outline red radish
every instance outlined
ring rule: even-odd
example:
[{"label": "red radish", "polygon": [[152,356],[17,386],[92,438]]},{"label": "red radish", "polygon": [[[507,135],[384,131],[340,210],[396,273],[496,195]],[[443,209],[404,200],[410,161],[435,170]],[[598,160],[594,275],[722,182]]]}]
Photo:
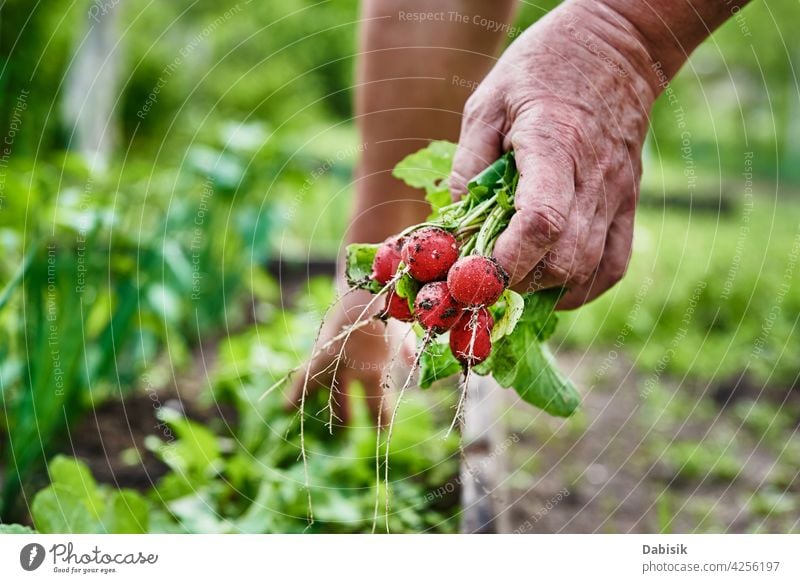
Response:
[{"label": "red radish", "polygon": [[417,230],[409,235],[402,249],[402,260],[408,266],[409,272],[413,278],[423,283],[445,279],[450,268],[458,258],[458,247],[455,237],[446,231],[436,227],[426,227]]},{"label": "red radish", "polygon": [[415,319],[411,310],[407,299],[398,295],[393,287],[387,294],[384,309],[379,316],[384,319],[391,318],[406,322],[411,322]]},{"label": "red radish", "polygon": [[373,261],[371,278],[382,285],[386,285],[394,276],[401,261],[401,252],[405,239],[398,236],[391,236],[384,241],[378,249]]},{"label": "red radish", "polygon": [[470,310],[465,311],[450,331],[450,349],[454,356],[463,364],[467,366],[474,366],[486,360],[490,355],[492,346],[491,341],[491,333],[494,323],[492,316],[485,308],[480,308],[477,312]]},{"label": "red radish", "polygon": [[453,297],[458,301],[464,304],[474,306],[489,306],[494,304],[500,297],[508,285],[509,277],[505,271],[494,258],[477,255],[471,255],[459,259],[451,268],[447,277],[448,286]]},{"label": "red radish", "polygon": [[414,311],[417,321],[427,330],[431,330],[436,333],[441,333],[451,328],[460,316],[463,308],[450,294],[446,282],[441,281],[428,283],[419,290],[415,300]]}]

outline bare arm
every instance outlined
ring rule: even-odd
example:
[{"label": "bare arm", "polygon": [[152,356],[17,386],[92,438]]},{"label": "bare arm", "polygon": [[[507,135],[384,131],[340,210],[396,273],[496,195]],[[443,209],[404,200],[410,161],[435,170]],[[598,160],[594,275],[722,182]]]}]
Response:
[{"label": "bare arm", "polygon": [[[435,139],[457,140],[464,103],[475,86],[494,64],[514,9],[515,0],[449,0],[433,3],[422,0],[364,0],[362,11],[356,93],[356,120],[364,151],[357,170],[355,211],[347,233],[348,241],[378,242],[412,224],[421,222],[429,211],[420,191],[408,188],[391,176],[391,171],[398,161]],[[348,341],[338,367],[332,366],[340,347],[333,346],[311,362],[311,388],[334,386],[334,412],[342,424],[349,419],[350,383],[358,380],[364,388],[371,412],[377,419],[382,401],[380,385],[389,354],[383,325],[375,324],[355,331]],[[323,342],[358,317],[371,297],[367,294],[354,293],[346,296],[327,322],[321,338]],[[300,401],[305,373],[296,376],[292,398],[296,404]],[[368,315],[377,312],[382,305],[372,306]]]},{"label": "bare arm", "polygon": [[[434,3],[423,0],[365,0],[363,4],[356,93],[356,118],[361,138],[366,148],[359,167],[356,186],[356,211],[349,235],[351,241],[376,242],[424,219],[429,210],[423,202],[421,192],[405,186],[391,176],[391,170],[398,161],[435,139],[457,140],[465,101],[473,89],[493,65],[513,14],[516,1],[449,0]],[[476,16],[478,22],[489,21],[498,25],[475,25]]]}]

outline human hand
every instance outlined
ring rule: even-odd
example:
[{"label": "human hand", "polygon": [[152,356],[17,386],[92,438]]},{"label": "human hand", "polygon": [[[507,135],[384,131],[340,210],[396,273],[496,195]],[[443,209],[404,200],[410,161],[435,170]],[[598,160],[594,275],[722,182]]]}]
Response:
[{"label": "human hand", "polygon": [[641,151],[648,124],[648,114],[660,88],[646,44],[628,20],[599,2],[572,0],[557,8],[525,32],[506,51],[466,104],[459,143],[450,184],[456,194],[464,193],[467,181],[496,159],[504,151],[513,148],[521,176],[516,195],[517,212],[495,245],[494,254],[511,276],[512,287],[524,292],[561,285],[569,289],[558,306],[563,309],[575,308],[599,296],[623,277],[629,260],[641,169]]},{"label": "human hand", "polygon": [[[306,396],[321,389],[334,391],[330,397],[334,424],[348,425],[351,417],[352,386],[356,381],[361,384],[369,411],[375,422],[381,425],[387,423],[386,405],[383,398],[384,376],[390,356],[390,346],[387,325],[373,318],[383,307],[382,301],[365,311],[365,307],[373,297],[368,292],[356,291],[345,295],[326,318],[311,359],[304,367],[295,373],[289,397],[289,405],[296,407],[300,405],[307,375]],[[357,320],[365,322],[363,326],[353,330],[349,335],[343,332]]]}]

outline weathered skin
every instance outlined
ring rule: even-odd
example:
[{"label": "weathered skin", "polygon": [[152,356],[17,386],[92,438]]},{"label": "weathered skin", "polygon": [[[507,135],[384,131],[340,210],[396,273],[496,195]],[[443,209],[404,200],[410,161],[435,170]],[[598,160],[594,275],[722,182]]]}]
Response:
[{"label": "weathered skin", "polygon": [[724,2],[664,2],[653,8],[646,3],[615,0],[573,0],[566,2],[528,29],[509,47],[466,104],[458,150],[450,183],[458,193],[463,193],[467,180],[513,146],[521,176],[516,199],[517,213],[495,246],[494,255],[508,272],[515,290],[526,291],[563,285],[570,289],[558,307],[571,309],[592,300],[623,278],[630,257],[634,215],[641,173],[641,151],[648,125],[648,116],[656,97],[698,43],[730,15],[732,6]]}]

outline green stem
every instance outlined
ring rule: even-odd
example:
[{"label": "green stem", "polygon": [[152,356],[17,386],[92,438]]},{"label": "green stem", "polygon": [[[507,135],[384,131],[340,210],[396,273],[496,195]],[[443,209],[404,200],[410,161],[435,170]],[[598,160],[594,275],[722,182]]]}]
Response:
[{"label": "green stem", "polygon": [[493,196],[477,205],[459,221],[459,227],[471,224],[471,223],[477,219],[495,204],[498,196],[494,195]]},{"label": "green stem", "polygon": [[505,226],[508,210],[497,205],[489,214],[483,226],[480,230],[475,238],[475,248],[478,254],[487,255],[491,254],[493,243],[499,233]]}]

